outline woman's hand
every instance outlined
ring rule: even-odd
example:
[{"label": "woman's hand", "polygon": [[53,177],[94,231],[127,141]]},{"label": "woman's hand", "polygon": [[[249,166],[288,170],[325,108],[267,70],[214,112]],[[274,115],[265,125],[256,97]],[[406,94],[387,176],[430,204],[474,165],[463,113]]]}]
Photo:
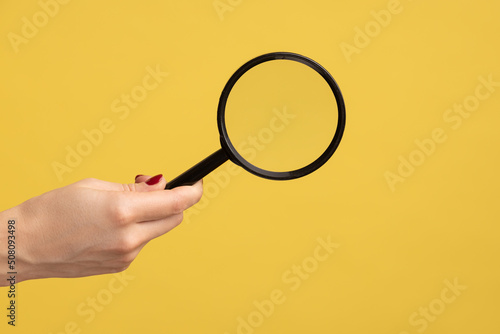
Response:
[{"label": "woman's hand", "polygon": [[185,210],[200,200],[202,193],[202,182],[169,190],[164,190],[166,181],[160,174],[152,178],[140,175],[136,179],[136,183],[128,184],[119,184],[93,179],[86,179],[35,197],[13,208],[0,213],[0,278],[0,287],[9,284],[3,277],[8,271],[7,266],[7,221],[12,218],[16,219],[16,258],[17,282],[31,279],[55,277],[79,277],[119,272],[125,270],[149,241],[169,231],[180,224]]}]

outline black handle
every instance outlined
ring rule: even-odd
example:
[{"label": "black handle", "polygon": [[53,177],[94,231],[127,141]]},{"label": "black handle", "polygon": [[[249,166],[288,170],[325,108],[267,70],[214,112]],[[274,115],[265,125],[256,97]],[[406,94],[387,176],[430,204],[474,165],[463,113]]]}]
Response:
[{"label": "black handle", "polygon": [[227,156],[223,149],[220,149],[203,160],[172,180],[166,185],[165,189],[171,189],[179,186],[192,185],[207,175],[228,160]]}]

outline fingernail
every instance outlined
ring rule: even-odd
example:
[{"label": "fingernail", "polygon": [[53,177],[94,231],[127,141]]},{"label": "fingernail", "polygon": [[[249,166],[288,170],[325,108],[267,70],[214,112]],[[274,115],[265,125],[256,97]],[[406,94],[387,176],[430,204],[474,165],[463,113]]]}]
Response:
[{"label": "fingernail", "polygon": [[144,175],[141,174],[138,174],[135,178],[136,179]]},{"label": "fingernail", "polygon": [[158,184],[161,179],[164,176],[161,174],[159,174],[151,178],[146,181],[146,184],[150,185],[154,185]]}]

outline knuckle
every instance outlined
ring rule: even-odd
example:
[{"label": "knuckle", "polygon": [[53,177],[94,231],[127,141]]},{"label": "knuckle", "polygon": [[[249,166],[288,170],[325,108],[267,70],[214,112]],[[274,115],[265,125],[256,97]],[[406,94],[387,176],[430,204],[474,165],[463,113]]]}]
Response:
[{"label": "knuckle", "polygon": [[112,211],[112,218],[114,222],[118,225],[123,225],[128,223],[132,220],[131,218],[132,216],[130,211],[126,208],[122,206],[115,206]]},{"label": "knuckle", "polygon": [[132,184],[121,184],[124,191],[127,192],[132,192],[136,191],[136,184],[134,183]]},{"label": "knuckle", "polygon": [[174,197],[173,195],[172,206],[172,210],[174,214],[179,214],[183,212],[187,207],[186,199],[182,196],[178,194],[177,193]]},{"label": "knuckle", "polygon": [[134,253],[130,252],[127,252],[129,253],[122,254],[117,261],[117,266],[122,267],[128,266],[134,261],[135,257],[136,257]]},{"label": "knuckle", "polygon": [[132,235],[125,234],[115,242],[114,249],[117,254],[118,254],[120,259],[123,260],[128,260],[131,258],[130,262],[135,258],[133,251],[137,248],[139,244],[139,240]]},{"label": "knuckle", "polygon": [[176,214],[173,216],[172,217],[172,221],[173,219],[174,226],[178,226],[183,220],[184,216],[183,212]]},{"label": "knuckle", "polygon": [[114,223],[118,225],[124,225],[132,222],[134,217],[133,212],[128,205],[125,204],[123,198],[119,196],[114,199],[113,203],[111,203],[110,208],[111,214],[111,218]]},{"label": "knuckle", "polygon": [[178,225],[184,220],[184,212],[182,212],[175,215],[175,220],[174,220],[177,226]]}]

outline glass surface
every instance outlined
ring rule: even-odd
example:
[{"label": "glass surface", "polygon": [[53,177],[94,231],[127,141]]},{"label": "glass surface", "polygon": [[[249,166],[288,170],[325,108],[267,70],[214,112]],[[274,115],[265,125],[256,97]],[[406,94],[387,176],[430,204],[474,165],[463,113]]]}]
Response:
[{"label": "glass surface", "polygon": [[288,60],[274,60],[260,64],[246,72],[235,84],[229,95],[226,107],[225,120],[229,139],[240,155],[247,161],[255,166],[268,171],[281,172],[296,170],[309,164],[318,158],[326,149],[332,140],[337,126],[338,112],[335,97],[328,84],[316,71],[304,64]]}]

